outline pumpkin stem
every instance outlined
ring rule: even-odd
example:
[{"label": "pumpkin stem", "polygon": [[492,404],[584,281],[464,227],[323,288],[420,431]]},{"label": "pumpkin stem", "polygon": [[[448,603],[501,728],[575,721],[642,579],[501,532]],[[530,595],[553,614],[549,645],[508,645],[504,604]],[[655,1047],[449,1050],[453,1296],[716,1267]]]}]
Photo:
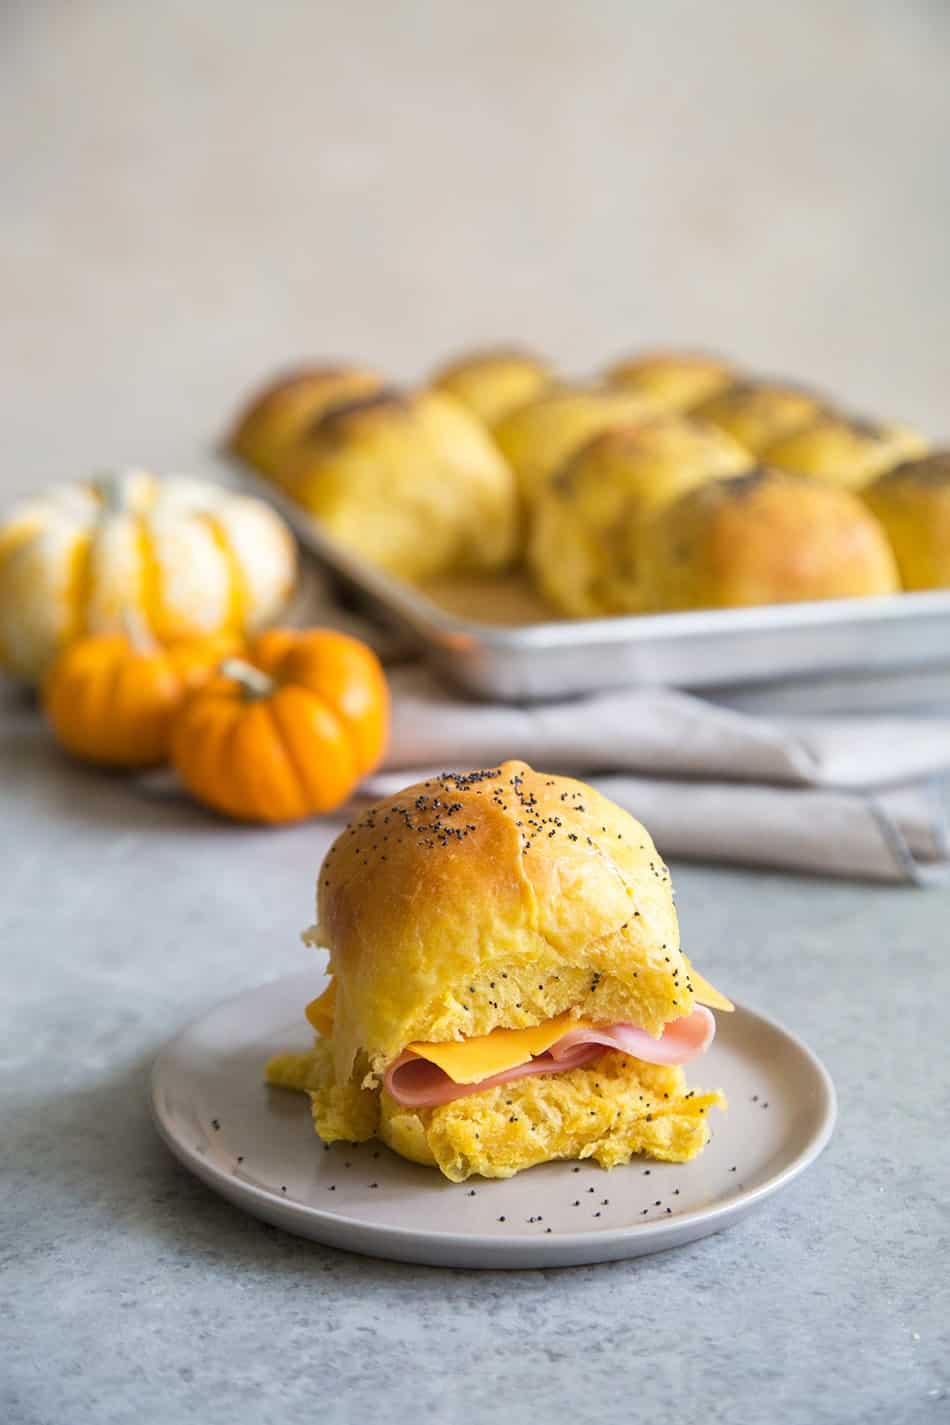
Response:
[{"label": "pumpkin stem", "polygon": [[241,658],[231,657],[222,661],[218,670],[220,674],[237,682],[245,699],[249,701],[269,697],[275,690],[275,681],[260,669]]},{"label": "pumpkin stem", "polygon": [[134,651],[139,654],[146,654],[154,652],[156,648],[156,642],[146,622],[138,609],[126,604],[121,611],[121,622],[123,631]]},{"label": "pumpkin stem", "polygon": [[112,471],[99,476],[94,480],[94,485],[99,495],[101,504],[100,515],[108,515],[126,512],[125,483],[125,472]]}]

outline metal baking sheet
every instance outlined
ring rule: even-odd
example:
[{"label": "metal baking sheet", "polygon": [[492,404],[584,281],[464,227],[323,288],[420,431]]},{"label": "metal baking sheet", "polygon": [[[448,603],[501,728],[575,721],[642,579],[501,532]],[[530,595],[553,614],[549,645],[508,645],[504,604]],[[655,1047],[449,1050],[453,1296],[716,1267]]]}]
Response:
[{"label": "metal baking sheet", "polygon": [[519,581],[457,581],[442,586],[439,604],[428,594],[375,568],[334,543],[308,513],[271,484],[242,471],[244,482],[282,511],[303,544],[371,614],[409,638],[445,677],[469,694],[486,700],[525,701],[571,697],[630,685],[663,685],[691,689],[712,689],[862,674],[886,679],[895,673],[950,671],[950,590],[883,597],[579,620],[551,618]]}]

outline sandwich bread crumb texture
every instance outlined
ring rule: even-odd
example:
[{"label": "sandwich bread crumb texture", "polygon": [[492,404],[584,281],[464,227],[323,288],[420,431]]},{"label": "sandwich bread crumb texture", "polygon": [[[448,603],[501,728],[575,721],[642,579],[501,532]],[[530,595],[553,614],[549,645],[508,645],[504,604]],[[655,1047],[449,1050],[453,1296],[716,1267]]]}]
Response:
[{"label": "sandwich bread crumb texture", "polygon": [[484,1035],[499,1027],[527,1027],[571,1009],[593,1022],[630,1021],[659,1036],[665,1023],[691,1011],[693,1003],[688,964],[682,953],[668,870],[642,824],[579,780],[541,774],[512,760],[493,769],[431,778],[367,810],[338,838],[328,853],[319,876],[317,938],[329,951],[340,986],[333,1034],[338,1079],[350,1078],[356,1056],[364,1050],[377,1077],[410,1041],[441,1042]]},{"label": "sandwich bread crumb texture", "polygon": [[315,1130],[323,1142],[381,1139],[403,1157],[428,1166],[437,1166],[447,1178],[458,1183],[473,1175],[505,1179],[526,1168],[555,1159],[593,1159],[606,1169],[627,1163],[635,1153],[670,1162],[686,1162],[698,1154],[709,1138],[708,1113],[712,1107],[726,1108],[724,1095],[687,1089],[682,1068],[652,1065],[609,1050],[590,1067],[518,1080],[430,1109],[409,1109],[398,1104],[385,1093],[359,1087],[356,1077],[340,1086],[334,1079],[331,1045],[320,1039],[308,1053],[279,1055],[267,1065],[268,1083],[309,1092]]}]

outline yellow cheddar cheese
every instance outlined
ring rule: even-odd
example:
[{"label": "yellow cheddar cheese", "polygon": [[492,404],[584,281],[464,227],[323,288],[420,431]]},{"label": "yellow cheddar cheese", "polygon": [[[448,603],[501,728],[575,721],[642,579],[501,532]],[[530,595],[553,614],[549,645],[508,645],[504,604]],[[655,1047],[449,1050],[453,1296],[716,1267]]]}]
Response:
[{"label": "yellow cheddar cheese", "polygon": [[695,1001],[711,1009],[716,1009],[726,1012],[733,1012],[735,1007],[733,1003],[702,976],[690,964],[689,969],[689,979]]},{"label": "yellow cheddar cheese", "polygon": [[437,1065],[456,1084],[475,1083],[528,1062],[533,1057],[543,1053],[571,1029],[592,1027],[575,1017],[568,1011],[539,1025],[522,1029],[496,1029],[489,1034],[456,1042],[438,1043],[414,1042],[406,1046],[411,1052]]},{"label": "yellow cheddar cheese", "polygon": [[336,978],[331,978],[325,990],[315,999],[306,1006],[305,1012],[306,1018],[318,1034],[325,1038],[332,1037],[336,995]]},{"label": "yellow cheddar cheese", "polygon": [[[569,1010],[539,1025],[521,1029],[496,1029],[489,1034],[464,1040],[439,1043],[413,1042],[406,1049],[440,1067],[453,1082],[462,1084],[474,1083],[528,1062],[533,1057],[543,1053],[571,1029],[594,1027],[587,1021],[574,1018]],[[336,980],[332,978],[323,993],[307,1005],[305,1013],[310,1024],[321,1037],[328,1038],[332,1036],[336,994]],[[727,1013],[734,1010],[734,1004],[690,966],[689,974],[695,1002]]]}]

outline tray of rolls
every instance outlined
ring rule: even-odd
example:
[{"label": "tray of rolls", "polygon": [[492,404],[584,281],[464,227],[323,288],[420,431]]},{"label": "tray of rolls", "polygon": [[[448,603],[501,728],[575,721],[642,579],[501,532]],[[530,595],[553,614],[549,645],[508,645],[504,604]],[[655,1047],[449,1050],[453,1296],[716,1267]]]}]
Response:
[{"label": "tray of rolls", "polygon": [[809,387],[749,375],[717,357],[685,352],[648,352],[611,365],[596,382],[570,382],[528,351],[501,350],[472,354],[439,369],[425,386],[399,389],[368,368],[316,364],[285,373],[255,394],[239,413],[225,445],[248,479],[283,511],[303,543],[368,610],[404,632],[451,681],[473,695],[514,701],[563,697],[634,684],[717,687],[840,674],[872,674],[946,666],[950,649],[950,455],[905,426],[855,416]]}]

